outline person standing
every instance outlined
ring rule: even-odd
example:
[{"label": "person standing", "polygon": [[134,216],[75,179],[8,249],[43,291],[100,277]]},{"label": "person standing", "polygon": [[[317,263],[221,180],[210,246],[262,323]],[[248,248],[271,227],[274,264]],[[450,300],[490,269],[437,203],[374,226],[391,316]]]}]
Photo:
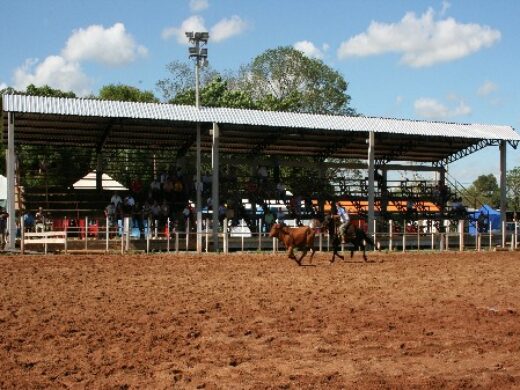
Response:
[{"label": "person standing", "polygon": [[42,207],[39,207],[35,215],[35,231],[38,232],[44,232],[45,230],[45,216]]}]

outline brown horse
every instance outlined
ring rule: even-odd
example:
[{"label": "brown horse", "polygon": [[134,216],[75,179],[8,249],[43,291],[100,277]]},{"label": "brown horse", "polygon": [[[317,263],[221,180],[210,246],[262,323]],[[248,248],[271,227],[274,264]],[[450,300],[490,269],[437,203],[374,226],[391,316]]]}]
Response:
[{"label": "brown horse", "polygon": [[348,225],[343,237],[340,237],[335,226],[330,226],[331,223],[335,223],[335,221],[326,218],[323,224],[323,228],[328,230],[333,229],[332,239],[333,255],[331,261],[333,264],[336,256],[343,260],[345,257],[338,253],[340,252],[342,239],[344,244],[350,244],[350,250],[351,254],[350,257],[353,258],[354,252],[357,250],[363,250],[363,258],[365,262],[368,261],[366,254],[366,243],[375,246],[373,241],[363,230],[358,228],[352,223]]},{"label": "brown horse", "polygon": [[[269,235],[271,238],[275,237],[282,241],[287,249],[289,258],[295,260],[297,264],[301,266],[302,259],[307,254],[308,250],[311,250],[310,262],[312,263],[312,259],[315,253],[314,244],[315,231],[309,227],[305,226],[304,227],[290,228],[283,224],[277,223],[272,226]],[[294,254],[294,249],[299,249],[303,252],[298,260]]]}]

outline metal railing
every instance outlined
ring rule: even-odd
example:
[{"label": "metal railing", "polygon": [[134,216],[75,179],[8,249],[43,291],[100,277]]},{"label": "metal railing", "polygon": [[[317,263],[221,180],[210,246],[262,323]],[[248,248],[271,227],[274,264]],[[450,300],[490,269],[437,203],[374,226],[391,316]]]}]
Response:
[{"label": "metal railing", "polygon": [[[153,251],[174,252],[174,253],[196,251],[197,234],[201,235],[203,252],[212,252],[218,247],[220,252],[227,253],[234,251],[271,251],[275,253],[282,250],[283,245],[275,238],[270,238],[267,225],[260,219],[254,221],[254,226],[247,225],[243,219],[234,227],[226,218],[219,224],[217,233],[218,245],[214,241],[211,219],[205,219],[200,234],[195,231],[188,220],[184,229],[180,231],[169,218],[162,224],[157,221],[147,220],[141,227],[129,217],[114,221],[103,219],[90,220],[87,216],[78,226],[56,224],[51,231],[63,231],[69,252],[80,251],[117,252],[142,251],[148,253]],[[520,222],[504,223],[500,230],[490,230],[480,233],[478,227],[472,235],[468,231],[467,221],[461,220],[455,225],[447,221],[441,229],[436,228],[430,221],[417,221],[412,225],[404,221],[400,230],[394,221],[390,220],[385,229],[377,229],[378,225],[375,221],[373,238],[377,248],[390,251],[433,250],[445,251],[450,250],[493,250],[499,248],[514,250],[519,249]],[[318,251],[330,251],[332,248],[329,234],[316,228],[315,247]],[[21,222],[20,247],[23,252],[28,249],[41,251],[48,246],[35,243],[25,237],[25,230],[22,218]]]}]

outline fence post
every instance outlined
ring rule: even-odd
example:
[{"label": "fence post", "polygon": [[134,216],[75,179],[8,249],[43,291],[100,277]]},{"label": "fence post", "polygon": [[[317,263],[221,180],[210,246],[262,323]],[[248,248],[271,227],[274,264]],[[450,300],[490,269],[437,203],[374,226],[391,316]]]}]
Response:
[{"label": "fence post", "polygon": [[[210,219],[206,218],[205,223],[206,223],[205,234],[205,251],[208,252],[209,252],[209,220]],[[214,228],[213,225],[212,228]]]},{"label": "fence post", "polygon": [[167,236],[167,253],[171,252],[170,251],[170,217],[168,217],[167,220],[167,228],[166,232]]},{"label": "fence post", "polygon": [[406,248],[406,232],[407,222],[405,219],[403,222],[403,226],[402,243],[402,251],[405,252]]},{"label": "fence post", "polygon": [[222,229],[223,235],[223,250],[226,255],[228,252],[228,231],[227,233],[228,227],[228,221],[227,216],[224,220]]},{"label": "fence post", "polygon": [[188,218],[185,225],[185,237],[186,251],[189,251],[189,241],[190,223],[190,219]]},{"label": "fence post", "polygon": [[489,231],[489,251],[491,251],[492,243],[492,226],[491,219],[490,219],[488,231]]},{"label": "fence post", "polygon": [[244,227],[245,223],[244,219],[241,219],[241,229],[242,227],[241,236],[241,250],[243,253],[244,249]]},{"label": "fence post", "polygon": [[377,249],[377,244],[376,246],[377,238],[377,223],[376,219],[374,219],[373,224],[373,238],[374,244],[373,251],[376,251]]},{"label": "fence post", "polygon": [[258,219],[258,232],[259,236],[258,241],[258,251],[261,251],[262,247],[262,220],[260,219]]},{"label": "fence post", "polygon": [[146,235],[146,253],[149,253],[150,247],[150,237],[151,235],[149,229],[148,230],[148,231]]},{"label": "fence post", "polygon": [[21,233],[20,249],[22,256],[25,252],[25,230],[23,214],[20,221]]},{"label": "fence post", "polygon": [[420,248],[420,222],[418,219],[417,224],[417,249],[419,252]]},{"label": "fence post", "polygon": [[322,252],[323,250],[323,234],[321,230],[320,229],[319,238],[319,251]]},{"label": "fence post", "polygon": [[125,250],[127,251],[129,250],[130,236],[130,219],[129,217],[125,217],[124,220],[124,225],[125,243]]},{"label": "fence post", "polygon": [[109,249],[109,232],[110,226],[109,217],[107,214],[106,218],[106,222],[105,237],[105,242],[106,240],[105,247],[105,252],[108,253]]},{"label": "fence post", "polygon": [[506,242],[506,221],[502,221],[502,248],[505,248]]},{"label": "fence post", "polygon": [[88,239],[88,216],[85,216],[85,220],[84,218],[85,224],[84,230],[85,238],[85,251],[89,250],[88,249],[88,243],[87,245]]},{"label": "fence post", "polygon": [[518,249],[518,221],[515,221],[515,249]]},{"label": "fence post", "polygon": [[393,220],[389,220],[389,251],[392,251],[393,249],[393,229],[394,231],[393,224]]},{"label": "fence post", "polygon": [[[121,254],[124,254],[124,250],[125,236],[125,229],[124,225],[125,225],[124,219],[123,218],[123,223],[121,233]],[[119,231],[119,227],[118,225],[118,229]]]},{"label": "fence post", "polygon": [[330,234],[327,234],[327,251],[330,251]]},{"label": "fence post", "polygon": [[273,242],[272,246],[273,254],[276,254],[277,252],[277,238],[275,237],[272,238]]},{"label": "fence post", "polygon": [[464,220],[459,220],[459,224],[458,228],[459,232],[459,251],[464,251]]}]

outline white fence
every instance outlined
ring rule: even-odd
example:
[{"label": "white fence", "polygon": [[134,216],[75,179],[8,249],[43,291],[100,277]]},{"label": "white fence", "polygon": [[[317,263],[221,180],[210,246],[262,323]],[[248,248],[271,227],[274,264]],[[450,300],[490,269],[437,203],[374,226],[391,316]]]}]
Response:
[{"label": "white fence", "polygon": [[[128,218],[112,223],[108,220],[90,220],[86,217],[79,226],[58,226],[61,230],[36,233],[24,231],[22,220],[20,246],[22,253],[26,250],[43,250],[46,254],[50,245],[61,250],[78,251],[125,252],[138,250],[146,252],[157,251],[176,252],[195,251],[198,233],[202,236],[202,250],[208,252],[213,251],[217,246],[224,254],[233,251],[273,251],[285,250],[278,240],[269,237],[264,223],[260,220],[254,221],[256,231],[252,232],[243,220],[236,226],[231,226],[227,220],[223,221],[224,230],[221,225],[217,235],[218,243],[214,243],[211,220],[205,219],[201,232],[197,233],[188,223],[185,230],[181,231],[171,226],[170,220],[166,220],[165,227],[159,228],[157,221],[148,221],[142,226],[137,226]],[[493,231],[472,235],[468,233],[463,220],[456,226],[447,225],[444,232],[437,231],[432,224],[416,225],[425,227],[412,231],[397,231],[393,221],[389,221],[386,231],[377,231],[375,223],[373,237],[380,249],[392,251],[427,250],[460,250],[494,250],[498,248],[515,250],[519,248],[519,237],[520,231],[518,222],[504,224],[499,232]],[[332,249],[330,236],[316,228],[315,248],[320,251],[328,251]]]}]

